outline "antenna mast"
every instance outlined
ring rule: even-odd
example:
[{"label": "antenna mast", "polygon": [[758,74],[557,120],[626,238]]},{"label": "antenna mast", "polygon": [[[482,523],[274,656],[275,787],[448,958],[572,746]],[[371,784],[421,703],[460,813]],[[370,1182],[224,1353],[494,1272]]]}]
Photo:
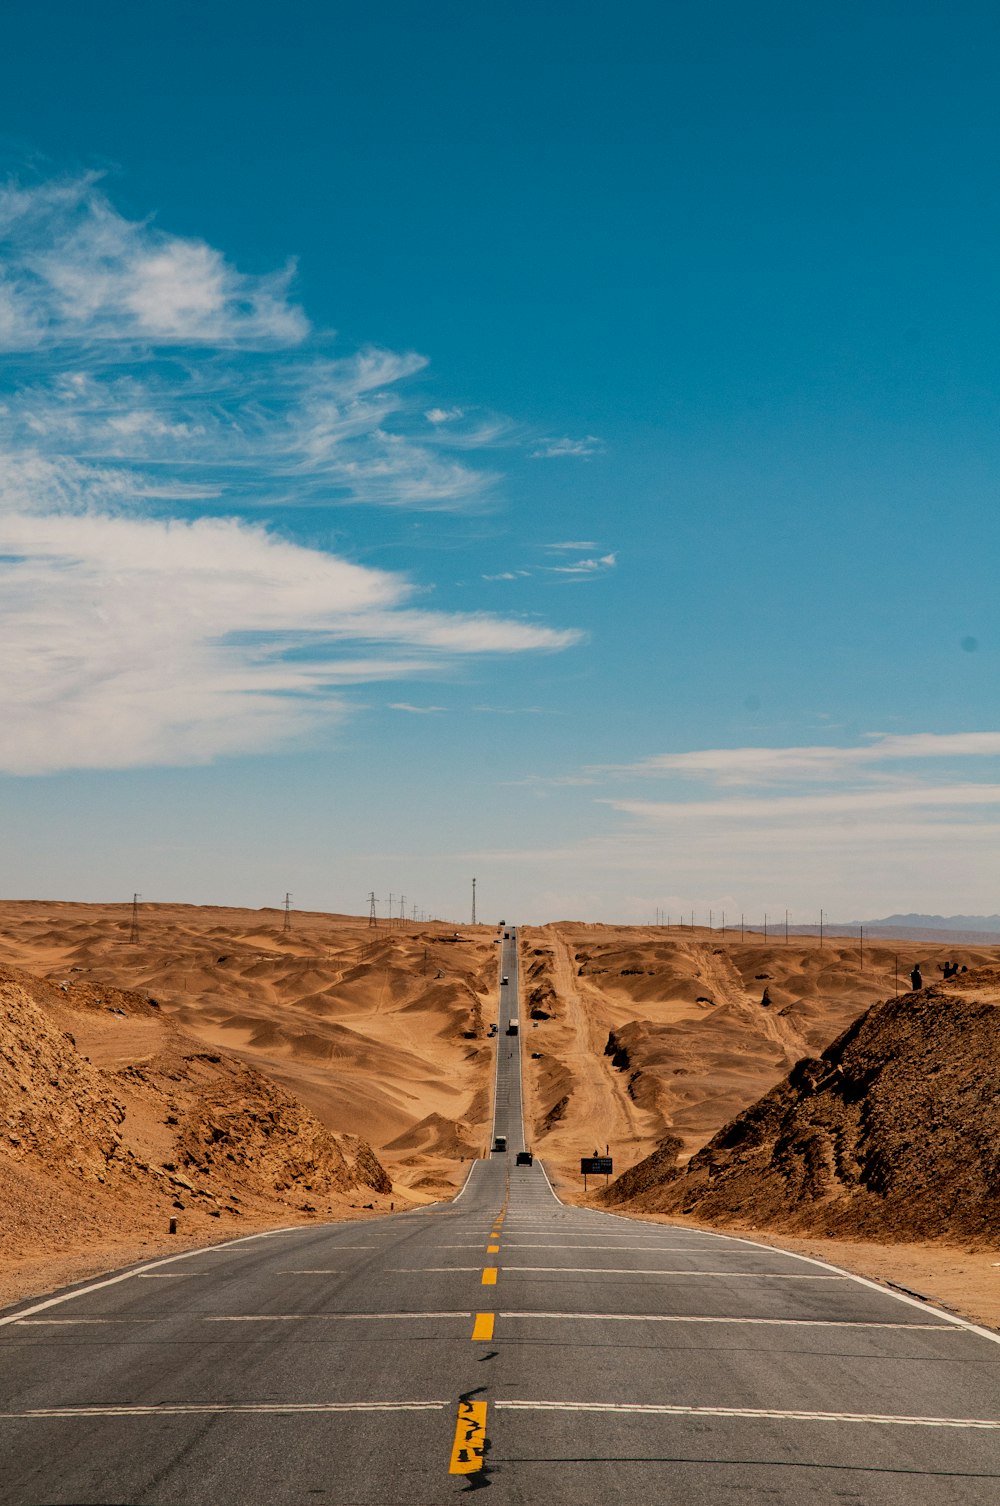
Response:
[{"label": "antenna mast", "polygon": [[476,888],[477,880],[473,876],[472,883],[472,897],[471,920],[471,925],[476,925]]}]

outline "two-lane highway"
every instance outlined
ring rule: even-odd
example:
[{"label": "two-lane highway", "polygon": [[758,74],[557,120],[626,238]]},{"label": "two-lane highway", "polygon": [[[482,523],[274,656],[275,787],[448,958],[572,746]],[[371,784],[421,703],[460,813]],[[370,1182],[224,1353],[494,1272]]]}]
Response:
[{"label": "two-lane highway", "polygon": [[477,1161],[455,1202],[389,1218],[278,1231],[149,1264],[0,1315],[0,1502],[3,1506],[224,1505],[326,1501],[333,1506],[432,1506],[475,1488],[511,1503],[675,1502],[690,1506],[861,1502],[866,1506],[1000,1506],[1000,1348],[994,1336],[826,1266],[743,1240],[563,1206],[541,1168],[514,1165],[522,1144],[521,1049],[531,1038],[506,1032],[520,1005],[514,937],[501,946],[494,1125],[510,1148]]}]

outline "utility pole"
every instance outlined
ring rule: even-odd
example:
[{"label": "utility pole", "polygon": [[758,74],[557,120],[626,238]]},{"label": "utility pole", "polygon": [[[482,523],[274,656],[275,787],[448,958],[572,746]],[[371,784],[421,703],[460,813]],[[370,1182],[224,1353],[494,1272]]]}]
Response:
[{"label": "utility pole", "polygon": [[390,890],[388,908],[388,923],[390,930],[392,927],[394,922],[393,901],[394,895]]},{"label": "utility pole", "polygon": [[785,914],[785,944],[788,945],[789,935],[789,913],[786,907]]},{"label": "utility pole", "polygon": [[137,944],[139,940],[139,922],[138,903],[141,897],[139,893],[134,893],[133,896],[131,912],[131,921],[129,939],[129,944]]},{"label": "utility pole", "polygon": [[284,908],[283,930],[283,934],[289,933],[291,929],[291,901],[292,897],[291,893],[286,892]]},{"label": "utility pole", "polygon": [[764,918],[763,933],[763,937],[766,944],[768,933],[768,921],[767,914],[765,911]]},{"label": "utility pole", "polygon": [[400,899],[399,918],[399,922],[401,926],[405,923],[405,895],[401,895]]},{"label": "utility pole", "polygon": [[741,944],[744,940],[744,933],[745,929],[744,922],[744,915],[741,911],[741,921],[740,925],[741,939]]},{"label": "utility pole", "polygon": [[713,912],[710,908],[709,917],[709,929],[711,933],[713,926]]},{"label": "utility pole", "polygon": [[725,936],[725,931],[726,927],[725,922],[725,913],[723,910],[721,920],[721,932],[723,939]]},{"label": "utility pole", "polygon": [[823,945],[823,927],[824,913],[822,909],[820,911],[819,934],[819,945],[821,949]]},{"label": "utility pole", "polygon": [[374,891],[370,891],[369,896],[370,909],[369,918],[369,928],[377,928],[376,903],[376,899]]},{"label": "utility pole", "polygon": [[859,971],[863,972],[864,963],[863,942],[863,925],[859,923],[859,952],[860,956]]},{"label": "utility pole", "polygon": [[476,926],[476,887],[477,881],[474,876],[472,879],[472,895],[471,918],[471,924]]}]

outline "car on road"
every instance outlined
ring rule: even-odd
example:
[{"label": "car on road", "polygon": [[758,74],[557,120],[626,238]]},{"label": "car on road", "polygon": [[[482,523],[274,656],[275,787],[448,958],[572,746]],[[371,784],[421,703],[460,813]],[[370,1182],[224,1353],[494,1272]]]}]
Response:
[{"label": "car on road", "polygon": [[519,1024],[517,1019],[511,1019],[508,1024],[506,1032],[508,1036],[517,1036],[519,1033]]},{"label": "car on road", "polygon": [[516,1165],[519,1166],[523,1165],[530,1166],[533,1164],[533,1153],[527,1150],[522,1150],[517,1153],[516,1158]]},{"label": "car on road", "polygon": [[507,1148],[507,1135],[497,1135],[494,1140],[493,1149],[496,1152],[506,1152]]},{"label": "car on road", "polygon": [[501,986],[508,985],[509,980],[507,975],[502,975],[501,980]]}]

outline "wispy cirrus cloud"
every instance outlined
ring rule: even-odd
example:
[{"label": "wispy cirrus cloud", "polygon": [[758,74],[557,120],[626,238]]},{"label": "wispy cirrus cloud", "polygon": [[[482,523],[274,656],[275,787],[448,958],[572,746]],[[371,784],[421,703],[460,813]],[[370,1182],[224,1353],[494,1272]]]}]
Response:
[{"label": "wispy cirrus cloud", "polygon": [[427,367],[423,356],[369,348],[333,357],[292,297],[293,266],[265,276],[244,275],[213,247],[119,215],[93,174],[72,180],[0,189],[0,346],[10,357],[0,396],[0,768],[14,773],[191,762],[317,740],[352,710],[346,686],[443,674],[462,656],[552,651],[578,641],[580,634],[513,617],[428,611],[407,577],[360,565],[284,536],[253,517],[281,517],[285,507],[344,503],[432,510],[476,506],[494,478],[418,437],[424,419],[405,394],[405,383]]},{"label": "wispy cirrus cloud", "polygon": [[631,764],[614,766],[614,772],[649,777],[679,776],[701,779],[720,785],[750,785],[805,780],[828,781],[839,776],[877,772],[878,766],[918,760],[937,760],[1000,755],[1000,732],[966,732],[950,734],[867,734],[861,746],[740,747],[655,755]]},{"label": "wispy cirrus cloud", "polygon": [[593,576],[612,569],[616,564],[616,554],[612,552],[603,556],[580,559],[566,564],[545,567],[552,573],[573,576]]},{"label": "wispy cirrus cloud", "polygon": [[597,436],[588,435],[581,438],[561,437],[547,437],[537,441],[537,448],[531,451],[531,458],[540,459],[567,458],[579,458],[588,459],[597,454],[603,453],[605,446]]}]

